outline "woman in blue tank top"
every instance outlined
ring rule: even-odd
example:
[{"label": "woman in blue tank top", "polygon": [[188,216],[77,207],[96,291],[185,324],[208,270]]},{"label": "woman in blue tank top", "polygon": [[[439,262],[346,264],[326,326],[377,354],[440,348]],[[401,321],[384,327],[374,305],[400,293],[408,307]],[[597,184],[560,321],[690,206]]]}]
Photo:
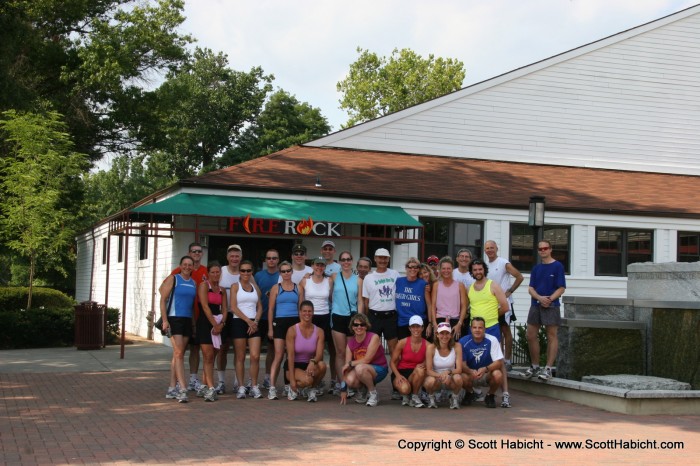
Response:
[{"label": "woman in blue tank top", "polygon": [[[285,353],[285,340],[288,329],[299,322],[298,306],[299,300],[299,293],[297,285],[292,280],[292,265],[287,261],[282,261],[279,266],[280,276],[280,282],[270,290],[268,318],[268,338],[274,338],[275,356],[271,368],[270,388],[267,399],[275,400],[277,396],[275,384],[281,363]],[[285,386],[289,383],[285,373]]]},{"label": "woman in blue tank top", "polygon": [[[194,266],[193,258],[185,256],[180,259],[180,273],[168,276],[159,288],[160,298],[160,308],[163,325],[163,331],[170,337],[173,353],[171,368],[170,384],[165,398],[174,399],[181,403],[187,402],[187,382],[185,378],[184,359],[184,354],[193,331],[192,317],[195,298],[197,290],[197,284],[191,276]],[[180,390],[175,389],[176,383],[179,383]]]}]

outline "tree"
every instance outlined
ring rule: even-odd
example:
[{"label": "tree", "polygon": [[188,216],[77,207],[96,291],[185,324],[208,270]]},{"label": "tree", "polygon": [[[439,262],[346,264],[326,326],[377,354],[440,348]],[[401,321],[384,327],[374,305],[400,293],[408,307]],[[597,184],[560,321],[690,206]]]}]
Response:
[{"label": "tree", "polygon": [[147,152],[163,151],[169,154],[173,177],[186,178],[198,173],[216,168],[217,159],[223,152],[232,147],[243,127],[253,124],[260,112],[267,95],[271,90],[272,76],[264,74],[262,68],[256,67],[247,72],[236,71],[229,68],[227,57],[221,53],[216,54],[210,50],[197,48],[190,59],[179,69],[169,73],[165,82],[149,96],[151,109],[134,132],[141,144],[141,149]]},{"label": "tree", "polygon": [[295,145],[304,143],[327,134],[331,129],[326,118],[322,115],[319,108],[315,108],[305,102],[301,102],[294,96],[279,88],[268,100],[264,109],[254,123],[243,131],[237,142],[236,147],[228,151],[221,159],[220,166],[228,166],[271,153]]},{"label": "tree", "polygon": [[348,76],[337,84],[337,90],[343,94],[339,108],[347,110],[350,117],[344,127],[377,118],[452,92],[461,88],[465,75],[464,65],[460,60],[436,58],[431,54],[425,59],[410,49],[394,50],[389,58],[383,57],[358,47],[359,58],[351,64]]},{"label": "tree", "polygon": [[74,145],[66,131],[66,126],[60,114],[54,111],[49,111],[42,114],[32,113],[20,113],[13,110],[4,112],[0,124],[9,156],[0,159],[1,183],[3,202],[0,207],[2,232],[8,247],[29,260],[29,294],[27,309],[31,308],[32,290],[37,264],[46,269],[58,269],[62,274],[61,256],[72,247],[75,230],[72,219],[74,215],[67,200],[73,187],[80,182],[80,176],[89,167],[86,155],[73,151]]}]

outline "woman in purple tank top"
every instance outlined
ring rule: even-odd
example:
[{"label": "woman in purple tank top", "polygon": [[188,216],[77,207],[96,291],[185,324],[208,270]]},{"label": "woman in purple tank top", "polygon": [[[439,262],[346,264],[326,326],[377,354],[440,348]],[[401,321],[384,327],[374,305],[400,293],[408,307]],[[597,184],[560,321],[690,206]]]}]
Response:
[{"label": "woman in purple tank top", "polygon": [[[325,375],[327,367],[322,358],[325,339],[324,330],[313,324],[314,308],[313,303],[307,300],[302,302],[299,307],[299,323],[289,328],[286,337],[287,359],[285,365],[290,383],[290,389],[288,395],[288,400],[295,400],[299,394],[299,388],[309,388],[307,402],[317,402],[317,387]],[[293,367],[289,367],[289,361],[293,361]]]}]

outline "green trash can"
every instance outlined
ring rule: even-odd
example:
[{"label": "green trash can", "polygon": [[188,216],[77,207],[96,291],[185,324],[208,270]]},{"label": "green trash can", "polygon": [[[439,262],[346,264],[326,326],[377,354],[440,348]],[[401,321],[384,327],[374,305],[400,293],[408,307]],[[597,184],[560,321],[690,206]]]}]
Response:
[{"label": "green trash can", "polygon": [[86,301],[75,306],[75,318],[74,323],[75,333],[74,344],[78,350],[91,350],[100,349],[105,346],[105,320],[106,306],[93,301]]}]

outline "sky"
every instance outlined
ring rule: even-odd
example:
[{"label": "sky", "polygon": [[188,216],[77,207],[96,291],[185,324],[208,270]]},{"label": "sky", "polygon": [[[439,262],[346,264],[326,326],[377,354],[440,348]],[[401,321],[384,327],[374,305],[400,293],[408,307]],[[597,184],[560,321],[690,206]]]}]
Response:
[{"label": "sky", "polygon": [[458,59],[464,63],[466,71],[464,87],[693,6],[700,0],[366,0],[343,1],[323,0],[270,1],[266,0],[185,0],[186,20],[181,30],[197,39],[197,45],[227,54],[231,68],[244,71],[260,65],[266,73],[275,75],[273,85],[320,109],[336,132],[348,118],[347,113],[339,108],[340,95],[335,88],[358,56],[356,49],[360,47],[383,56],[389,56],[394,48],[409,48],[425,57],[431,53],[438,57]]}]

